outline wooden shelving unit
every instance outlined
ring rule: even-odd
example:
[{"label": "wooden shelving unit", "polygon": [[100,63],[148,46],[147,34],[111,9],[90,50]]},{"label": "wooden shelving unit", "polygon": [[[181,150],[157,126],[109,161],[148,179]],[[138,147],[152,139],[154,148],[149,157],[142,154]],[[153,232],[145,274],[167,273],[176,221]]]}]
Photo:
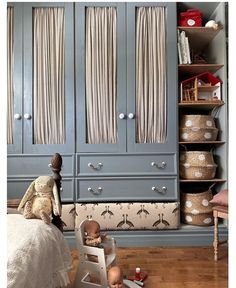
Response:
[{"label": "wooden shelving unit", "polygon": [[225,179],[219,179],[218,178],[214,179],[200,180],[194,180],[184,179],[180,179],[180,182],[185,183],[183,182],[187,183],[188,181],[188,183],[192,182],[192,183],[196,182],[203,183],[201,182],[207,183],[205,182],[210,182],[215,183],[213,182],[218,183],[222,183],[228,181]]},{"label": "wooden shelving unit", "polygon": [[[201,54],[208,45],[220,31],[222,29],[220,28],[216,30],[212,28],[200,27],[182,27],[178,26],[179,31],[185,31],[185,33],[188,38],[190,49],[192,52]],[[186,114],[209,114],[212,109],[219,107],[225,104],[224,101],[215,99],[217,100],[209,100],[183,101],[179,102],[178,106],[181,113]],[[178,65],[178,69],[179,81],[187,79],[191,77],[202,73],[209,72],[213,74],[225,66],[217,63],[202,63],[200,64],[184,64]],[[198,150],[203,150],[207,151],[213,147],[223,145],[226,143],[220,139],[215,141],[179,141],[180,147],[186,145],[189,151]],[[192,182],[194,185],[198,185],[210,183],[218,183],[220,184],[228,181],[225,179],[218,178],[202,180],[179,179],[181,185],[191,185]],[[218,87],[212,86],[207,86],[201,87],[201,86],[197,88],[202,92],[211,92]]]},{"label": "wooden shelving unit", "polygon": [[216,35],[220,32],[221,28],[216,29],[205,27],[184,27],[178,26],[178,29],[182,31],[185,31],[187,38],[188,36],[190,46],[193,48],[196,53],[200,51],[204,50],[205,47],[213,40]]},{"label": "wooden shelving unit", "polygon": [[178,66],[178,70],[181,75],[183,74],[187,74],[190,76],[200,74],[205,72],[209,72],[214,73],[216,72],[224,66],[220,64],[179,64]]}]

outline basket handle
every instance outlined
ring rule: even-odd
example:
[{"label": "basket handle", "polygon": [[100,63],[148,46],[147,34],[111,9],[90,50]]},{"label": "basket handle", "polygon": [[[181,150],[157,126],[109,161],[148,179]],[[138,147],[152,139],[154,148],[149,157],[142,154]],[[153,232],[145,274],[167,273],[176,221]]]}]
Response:
[{"label": "basket handle", "polygon": [[211,153],[214,154],[215,148],[216,147],[212,147],[210,150]]},{"label": "basket handle", "polygon": [[219,113],[220,106],[219,108],[219,106],[215,106],[210,112],[209,114],[214,118],[216,118]]},{"label": "basket handle", "polygon": [[216,183],[215,181],[209,188],[208,190],[211,190]]},{"label": "basket handle", "polygon": [[187,149],[187,146],[183,144],[179,144],[183,147],[184,147],[185,151],[189,151]]}]

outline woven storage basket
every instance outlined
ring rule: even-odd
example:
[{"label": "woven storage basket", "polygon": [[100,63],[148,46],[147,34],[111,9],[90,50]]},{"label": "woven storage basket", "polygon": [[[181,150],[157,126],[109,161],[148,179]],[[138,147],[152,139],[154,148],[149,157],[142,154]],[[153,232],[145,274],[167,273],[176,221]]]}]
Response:
[{"label": "woven storage basket", "polygon": [[218,129],[216,128],[205,128],[193,127],[191,128],[180,128],[179,131],[179,135],[180,141],[186,142],[197,141],[215,141],[217,137],[218,133]]},{"label": "woven storage basket", "polygon": [[215,126],[215,122],[213,117],[209,115],[183,115],[180,120],[180,122],[179,137],[181,141],[191,142],[192,141],[215,141],[217,137],[218,131],[218,130]]},{"label": "woven storage basket", "polygon": [[214,162],[212,152],[204,151],[186,151],[180,153],[180,177],[184,179],[195,180],[200,180],[213,179],[215,176],[217,166]]},{"label": "woven storage basket", "polygon": [[186,127],[189,128],[193,127],[206,128],[215,128],[215,122],[213,117],[209,115],[182,115],[180,121],[180,127],[182,128]]},{"label": "woven storage basket", "polygon": [[182,222],[187,224],[201,226],[208,226],[213,225],[213,219],[212,204],[208,202],[213,198],[211,190],[209,189],[210,190],[198,193],[185,193],[181,192],[181,203],[180,207],[181,213],[181,218]]}]

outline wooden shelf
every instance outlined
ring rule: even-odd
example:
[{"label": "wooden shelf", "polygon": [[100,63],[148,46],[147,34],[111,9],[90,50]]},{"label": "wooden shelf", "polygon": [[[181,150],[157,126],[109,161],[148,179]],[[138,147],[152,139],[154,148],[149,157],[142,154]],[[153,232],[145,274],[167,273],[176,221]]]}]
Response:
[{"label": "wooden shelf", "polygon": [[184,142],[182,141],[178,143],[180,144],[184,144],[182,145],[187,144],[212,144],[216,145],[225,144],[225,141],[193,141],[189,142],[185,141]]},{"label": "wooden shelf", "polygon": [[213,182],[222,183],[228,181],[225,179],[220,179],[216,178],[216,179],[201,180],[194,180],[182,179],[178,180],[182,183],[193,182],[201,182],[199,183],[204,182]]},{"label": "wooden shelf", "polygon": [[181,102],[178,104],[181,109],[181,107],[185,107],[192,108],[197,107],[210,109],[215,107],[224,105],[224,101],[219,100],[218,102],[218,100],[214,101],[208,101],[202,100],[204,101],[196,101],[188,102],[190,101],[186,102],[188,101],[184,102]]},{"label": "wooden shelf", "polygon": [[189,40],[190,48],[194,50],[195,54],[196,53],[203,51],[204,49],[214,38],[221,30],[222,28],[215,29],[206,27],[184,27],[178,26],[178,29],[182,31],[185,31],[186,35],[187,36]]},{"label": "wooden shelf", "polygon": [[213,74],[224,66],[225,65],[217,64],[179,64],[178,67],[179,73],[183,74],[194,75],[200,74],[205,72],[209,72],[213,73]]}]

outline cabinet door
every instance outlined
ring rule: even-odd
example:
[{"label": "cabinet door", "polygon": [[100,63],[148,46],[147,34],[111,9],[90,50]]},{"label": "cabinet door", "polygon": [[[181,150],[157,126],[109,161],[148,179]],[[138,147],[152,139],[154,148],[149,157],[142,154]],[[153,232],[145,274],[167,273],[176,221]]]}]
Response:
[{"label": "cabinet door", "polygon": [[154,2],[156,3],[127,3],[127,111],[128,117],[127,119],[128,151],[137,152],[145,151],[150,152],[175,152],[177,145],[177,77],[176,26],[176,3]]},{"label": "cabinet door", "polygon": [[75,3],[75,23],[76,87],[76,107],[77,129],[76,133],[77,137],[77,152],[117,152],[126,150],[126,56],[125,3],[89,3]]},{"label": "cabinet door", "polygon": [[74,70],[73,65],[74,55],[73,44],[73,3],[60,3],[53,2],[49,3],[24,3],[24,10],[24,101],[24,142],[23,153],[52,153],[56,151],[60,153],[70,152],[74,152]]},{"label": "cabinet door", "polygon": [[22,153],[22,98],[22,90],[23,86],[22,81],[22,63],[23,59],[22,54],[22,35],[23,7],[22,3],[8,3],[7,22],[8,31],[7,36],[8,48],[7,52],[8,64],[8,79],[7,84],[8,88],[7,101],[7,128],[8,132],[7,141],[8,146],[7,147],[8,153]]}]

